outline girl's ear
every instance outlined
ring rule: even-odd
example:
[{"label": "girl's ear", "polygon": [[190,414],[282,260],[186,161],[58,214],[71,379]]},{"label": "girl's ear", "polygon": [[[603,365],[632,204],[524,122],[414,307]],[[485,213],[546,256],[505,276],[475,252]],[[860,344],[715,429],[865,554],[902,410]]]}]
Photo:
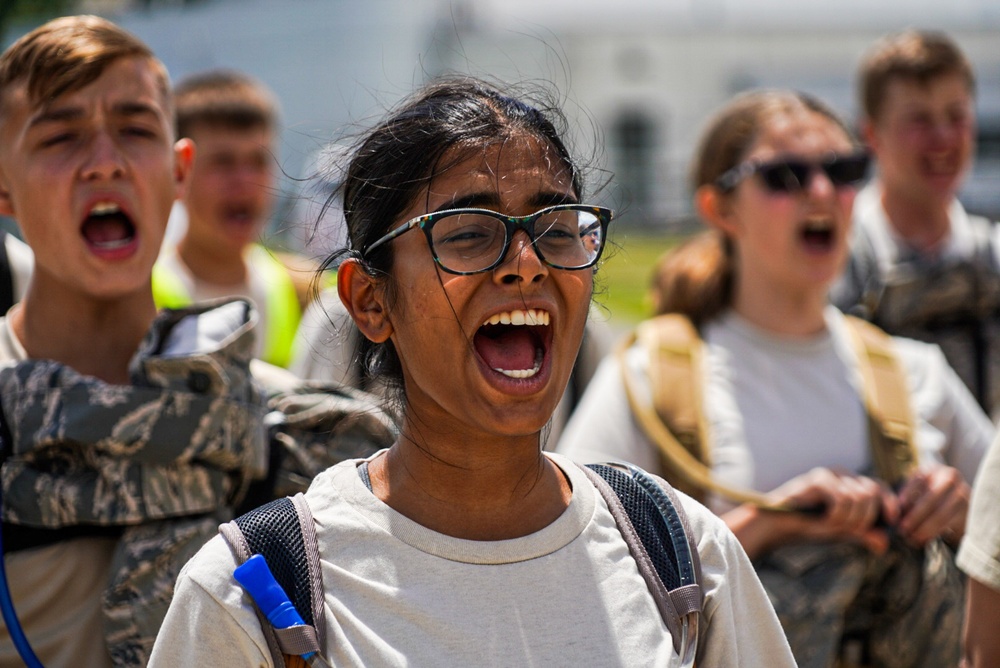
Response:
[{"label": "girl's ear", "polygon": [[392,332],[392,328],[382,291],[377,280],[368,273],[357,259],[352,258],[345,261],[339,267],[337,279],[337,289],[342,302],[363,335],[374,343],[382,343],[389,339]]},{"label": "girl's ear", "polygon": [[739,230],[738,219],[733,210],[731,199],[716,186],[711,184],[699,186],[694,195],[695,208],[702,220],[712,227],[721,231],[728,236],[737,237]]}]

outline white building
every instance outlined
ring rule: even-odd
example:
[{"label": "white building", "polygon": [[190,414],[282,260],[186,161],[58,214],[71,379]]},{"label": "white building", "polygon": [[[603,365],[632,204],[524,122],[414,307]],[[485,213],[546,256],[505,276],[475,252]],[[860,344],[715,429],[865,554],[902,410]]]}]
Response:
[{"label": "white building", "polygon": [[[211,67],[237,68],[253,74],[273,88],[282,102],[285,122],[280,159],[288,176],[285,194],[298,193],[315,151],[329,140],[356,134],[390,105],[431,77],[446,72],[466,72],[509,80],[538,79],[552,83],[563,96],[581,154],[604,150],[604,166],[618,175],[604,196],[624,212],[622,223],[659,224],[683,217],[690,211],[686,171],[696,138],[708,113],[738,91],[757,86],[795,87],[820,96],[851,119],[855,114],[854,73],[861,54],[879,35],[909,27],[941,29],[955,38],[973,62],[978,78],[980,155],[963,197],[970,208],[1000,217],[1000,4],[993,0],[842,0],[838,2],[761,0],[237,0],[204,0],[187,5],[128,12],[110,17],[148,41],[175,78]],[[277,217],[288,217],[288,206]]]}]

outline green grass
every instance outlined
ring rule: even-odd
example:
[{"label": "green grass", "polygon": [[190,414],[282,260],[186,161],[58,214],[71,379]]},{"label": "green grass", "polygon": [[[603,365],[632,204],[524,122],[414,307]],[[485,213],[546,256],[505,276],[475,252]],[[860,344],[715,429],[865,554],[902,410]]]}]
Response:
[{"label": "green grass", "polygon": [[606,250],[597,279],[597,303],[607,310],[612,326],[626,328],[651,315],[651,305],[648,298],[648,290],[652,270],[657,258],[680,241],[681,237],[644,231],[625,231],[619,230]]}]

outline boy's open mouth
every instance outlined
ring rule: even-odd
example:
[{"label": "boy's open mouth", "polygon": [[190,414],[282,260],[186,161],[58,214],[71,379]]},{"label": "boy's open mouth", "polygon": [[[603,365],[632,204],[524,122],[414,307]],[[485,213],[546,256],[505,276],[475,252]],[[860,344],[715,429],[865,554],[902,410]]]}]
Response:
[{"label": "boy's open mouth", "polygon": [[115,202],[98,202],[90,210],[81,227],[81,232],[88,244],[98,250],[107,251],[117,250],[126,247],[135,239],[136,229],[130,218],[121,209]]},{"label": "boy's open mouth", "polygon": [[549,326],[549,313],[539,309],[528,309],[502,312],[493,315],[477,330],[473,341],[476,351],[492,370],[511,378],[522,379],[534,377],[541,368],[551,340],[551,332]]},{"label": "boy's open mouth", "polygon": [[255,223],[258,217],[258,213],[256,207],[246,204],[231,203],[221,207],[221,217],[226,223],[235,225],[244,226]]}]

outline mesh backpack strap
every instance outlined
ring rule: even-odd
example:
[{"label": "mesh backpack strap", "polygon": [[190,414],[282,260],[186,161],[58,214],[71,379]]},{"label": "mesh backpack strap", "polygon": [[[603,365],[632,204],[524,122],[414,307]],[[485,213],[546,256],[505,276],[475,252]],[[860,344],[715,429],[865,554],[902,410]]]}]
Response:
[{"label": "mesh backpack strap", "polygon": [[603,464],[593,464],[582,468],[605,499],[671,635],[675,651],[682,657],[692,657],[696,648],[697,622],[703,601],[700,579],[700,567],[682,508],[649,475],[635,467],[620,468]]},{"label": "mesh backpack strap", "polygon": [[[320,651],[325,644],[324,631],[323,585],[320,572],[318,547],[312,515],[303,495],[280,498],[253,510],[220,527],[220,531],[229,543],[238,562],[242,563],[254,554],[262,554],[272,572],[307,625],[276,630],[262,618],[262,627],[277,665],[283,665],[287,658],[280,655],[296,655]],[[275,659],[274,652],[277,647],[279,658]]]}]

